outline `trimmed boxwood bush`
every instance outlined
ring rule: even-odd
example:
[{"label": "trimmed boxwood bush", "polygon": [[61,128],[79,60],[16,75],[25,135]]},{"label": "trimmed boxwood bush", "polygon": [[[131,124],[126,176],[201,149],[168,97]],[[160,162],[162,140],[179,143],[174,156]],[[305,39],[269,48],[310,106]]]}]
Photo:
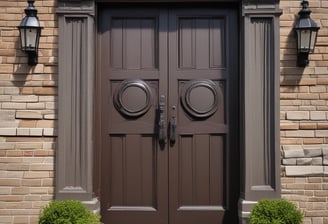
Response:
[{"label": "trimmed boxwood bush", "polygon": [[250,224],[302,224],[303,215],[299,209],[295,205],[288,201],[283,199],[278,199],[274,200],[270,199],[262,199],[259,203],[255,205],[251,213],[250,218]]},{"label": "trimmed boxwood bush", "polygon": [[39,219],[39,224],[100,224],[100,216],[92,213],[91,211],[87,210],[85,206],[79,201],[75,200],[66,200],[62,201],[53,201],[48,204],[43,209]]}]

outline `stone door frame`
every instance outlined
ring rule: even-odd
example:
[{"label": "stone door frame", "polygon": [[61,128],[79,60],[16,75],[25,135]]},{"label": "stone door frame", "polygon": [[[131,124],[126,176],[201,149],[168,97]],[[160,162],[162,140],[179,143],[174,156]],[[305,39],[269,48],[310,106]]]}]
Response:
[{"label": "stone door frame", "polygon": [[[280,84],[279,33],[279,18],[281,14],[279,7],[279,0],[212,0],[216,2],[234,3],[239,5],[239,35],[240,45],[239,54],[240,82],[240,119],[241,123],[240,140],[241,144],[240,171],[241,180],[240,203],[240,219],[246,218],[255,202],[262,198],[275,198],[280,197],[280,151],[279,88]],[[101,2],[112,2],[108,0],[79,0],[59,0],[57,10],[59,40],[58,45],[59,50],[58,61],[59,74],[58,93],[58,127],[59,125],[56,156],[56,199],[76,199],[84,201],[94,210],[100,209],[97,197],[99,190],[99,174],[97,174],[98,165],[95,161],[98,157],[96,147],[100,147],[94,135],[95,126],[100,124],[99,117],[95,113],[97,104],[95,84],[97,71],[96,66],[96,26],[97,22],[96,15],[97,4]],[[116,0],[115,2],[135,2],[131,0]],[[162,2],[170,2],[170,0],[165,0]],[[154,0],[149,2],[159,2]]]}]

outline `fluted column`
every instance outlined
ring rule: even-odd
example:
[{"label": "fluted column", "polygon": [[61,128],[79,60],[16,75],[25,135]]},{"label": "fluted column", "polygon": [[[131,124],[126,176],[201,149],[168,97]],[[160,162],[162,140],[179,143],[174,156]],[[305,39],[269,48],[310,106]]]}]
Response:
[{"label": "fluted column", "polygon": [[242,186],[240,204],[240,216],[244,218],[248,216],[254,204],[259,200],[263,198],[275,198],[280,197],[280,170],[279,129],[279,74],[279,17],[281,12],[278,8],[278,1],[248,1],[243,3],[242,18],[242,26],[243,30],[242,43],[242,50],[243,104],[243,132],[242,136],[243,142],[241,161],[241,168]]},{"label": "fluted column", "polygon": [[58,133],[58,142],[56,154],[56,199],[75,199],[87,201],[92,199],[93,189],[92,167],[93,145],[92,139],[93,125],[93,108],[95,69],[94,65],[95,63],[95,42],[94,37],[95,33],[94,18],[94,1],[70,2],[60,2],[57,11],[59,22],[59,50],[58,61],[59,65],[58,118],[59,122]]}]

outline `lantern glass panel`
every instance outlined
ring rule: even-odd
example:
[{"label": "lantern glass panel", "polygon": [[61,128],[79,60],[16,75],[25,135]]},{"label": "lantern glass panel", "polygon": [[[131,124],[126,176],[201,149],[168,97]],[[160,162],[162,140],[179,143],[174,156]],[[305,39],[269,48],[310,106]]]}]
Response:
[{"label": "lantern glass panel", "polygon": [[25,50],[28,51],[35,51],[36,49],[36,43],[38,31],[38,29],[32,28],[26,28],[25,39],[26,37],[26,46]]},{"label": "lantern glass panel", "polygon": [[310,50],[310,53],[313,53],[314,51],[315,46],[316,42],[317,31],[312,31],[311,34]]},{"label": "lantern glass panel", "polygon": [[311,31],[309,30],[303,30],[303,29],[298,31],[298,44],[299,44],[298,48],[299,52],[309,52],[309,47],[311,35]]},{"label": "lantern glass panel", "polygon": [[25,28],[20,28],[19,31],[20,29],[20,34],[21,46],[22,50],[25,50],[26,43],[25,40]]}]

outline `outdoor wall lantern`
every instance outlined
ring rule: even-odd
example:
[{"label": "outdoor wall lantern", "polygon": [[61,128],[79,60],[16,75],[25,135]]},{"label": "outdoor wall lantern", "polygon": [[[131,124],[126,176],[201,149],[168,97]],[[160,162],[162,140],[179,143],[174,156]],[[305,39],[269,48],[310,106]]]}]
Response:
[{"label": "outdoor wall lantern", "polygon": [[40,25],[37,15],[37,10],[35,9],[33,3],[34,5],[35,0],[28,0],[28,6],[25,10],[26,15],[22,20],[19,26],[18,27],[20,34],[21,46],[21,50],[27,53],[28,55],[28,64],[32,66],[36,65],[38,62],[38,48],[41,31],[42,27]]},{"label": "outdoor wall lantern", "polygon": [[299,17],[296,22],[294,28],[297,38],[297,55],[298,53],[297,61],[297,65],[301,67],[305,67],[309,64],[309,60],[308,57],[309,53],[313,53],[315,48],[318,31],[321,28],[317,26],[317,25],[315,21],[310,18],[310,15],[312,11],[308,8],[309,4],[308,0],[303,0],[301,4],[302,8],[299,12]]}]

